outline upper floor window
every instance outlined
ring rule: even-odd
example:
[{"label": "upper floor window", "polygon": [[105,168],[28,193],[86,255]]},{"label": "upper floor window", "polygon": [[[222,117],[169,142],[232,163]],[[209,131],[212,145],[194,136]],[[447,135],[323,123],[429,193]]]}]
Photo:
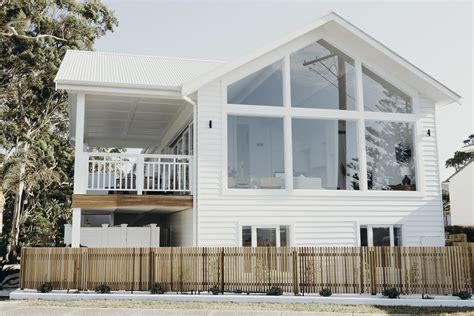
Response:
[{"label": "upper floor window", "polygon": [[355,110],[356,106],[355,91],[355,77],[354,64],[353,60],[334,47],[323,40],[319,41],[304,48],[290,55],[291,81],[291,106],[296,107],[346,110]]},{"label": "upper floor window", "polygon": [[227,91],[227,103],[232,104],[261,105],[272,106],[283,106],[283,88],[282,61],[279,61],[247,76],[228,86]]},{"label": "upper floor window", "polygon": [[387,81],[366,68],[367,67],[362,67],[363,92],[364,96],[364,108],[366,111],[387,112],[408,113],[412,113],[413,109],[411,97],[406,94]]},{"label": "upper floor window", "polygon": [[283,118],[240,116],[228,116],[228,187],[244,189],[246,188],[261,189],[280,189],[284,188],[284,165],[283,122]]}]

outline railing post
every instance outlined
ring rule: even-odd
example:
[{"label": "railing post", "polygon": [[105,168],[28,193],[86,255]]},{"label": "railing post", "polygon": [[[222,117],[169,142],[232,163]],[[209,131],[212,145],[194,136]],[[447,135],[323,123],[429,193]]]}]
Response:
[{"label": "railing post", "polygon": [[136,172],[136,185],[137,195],[142,195],[144,186],[144,159],[143,155],[138,155],[137,158],[136,167],[137,165]]}]

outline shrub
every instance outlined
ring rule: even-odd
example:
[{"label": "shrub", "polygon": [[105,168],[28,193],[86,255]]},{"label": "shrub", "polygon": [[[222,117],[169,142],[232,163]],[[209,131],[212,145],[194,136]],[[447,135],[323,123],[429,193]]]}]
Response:
[{"label": "shrub", "polygon": [[472,296],[472,294],[468,291],[461,291],[454,295],[457,296],[461,299],[464,300],[470,299]]},{"label": "shrub", "polygon": [[214,295],[218,295],[220,291],[220,289],[216,286],[214,286],[210,288],[209,291],[210,292]]},{"label": "shrub", "polygon": [[238,294],[242,294],[243,290],[242,292],[242,289],[235,289],[233,292],[233,293]]},{"label": "shrub", "polygon": [[41,293],[48,293],[52,291],[53,289],[52,284],[49,282],[45,282],[47,283],[44,283],[39,286],[38,285],[37,291]]},{"label": "shrub", "polygon": [[110,293],[111,289],[110,286],[107,285],[107,283],[103,283],[101,284],[95,288],[95,292],[98,293],[103,294]]},{"label": "shrub", "polygon": [[394,299],[399,298],[399,297],[401,293],[395,288],[388,288],[383,290],[382,295],[391,299]]},{"label": "shrub", "polygon": [[332,295],[332,292],[330,288],[323,288],[319,291],[319,295],[324,297],[328,297]]},{"label": "shrub", "polygon": [[151,294],[164,294],[164,291],[160,283],[154,283],[152,286],[151,290],[150,291]]},{"label": "shrub", "polygon": [[279,296],[283,294],[283,290],[279,287],[271,287],[271,288],[267,290],[266,295],[273,296]]}]

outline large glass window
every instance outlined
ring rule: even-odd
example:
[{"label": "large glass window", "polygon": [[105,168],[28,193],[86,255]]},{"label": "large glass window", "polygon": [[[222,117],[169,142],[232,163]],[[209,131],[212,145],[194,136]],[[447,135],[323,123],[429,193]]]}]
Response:
[{"label": "large glass window", "polygon": [[416,191],[416,181],[413,136],[413,124],[402,122],[366,121],[366,132],[365,136],[366,140],[368,183],[369,190],[385,190]]},{"label": "large glass window", "polygon": [[341,52],[323,40],[321,40],[290,55],[291,79],[291,106],[296,107],[349,110],[354,110],[356,106],[355,97],[355,79],[354,64],[352,60]]},{"label": "large glass window", "polygon": [[362,66],[362,71],[364,102],[364,108],[366,111],[387,112],[410,113],[412,112],[412,101],[410,97],[399,89],[366,68]]},{"label": "large glass window", "polygon": [[284,156],[283,133],[283,119],[279,118],[238,116],[228,116],[228,188],[237,188],[270,189],[280,189],[284,188]]},{"label": "large glass window", "polygon": [[357,143],[357,130],[356,122],[350,121],[336,120],[292,119],[293,181],[294,189],[327,189],[350,190],[359,190],[359,169]]},{"label": "large glass window", "polygon": [[260,105],[275,106],[283,106],[283,91],[282,62],[278,61],[228,86],[227,93],[227,103],[232,104]]},{"label": "large glass window", "polygon": [[360,246],[402,246],[402,227],[399,225],[360,225]]}]

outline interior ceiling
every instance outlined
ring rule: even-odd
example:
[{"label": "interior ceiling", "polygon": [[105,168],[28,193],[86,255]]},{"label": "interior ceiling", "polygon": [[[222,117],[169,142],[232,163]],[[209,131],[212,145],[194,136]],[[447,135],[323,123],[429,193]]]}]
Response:
[{"label": "interior ceiling", "polygon": [[142,148],[155,146],[160,144],[160,140],[164,135],[166,131],[179,114],[188,104],[183,100],[171,99],[139,98],[115,96],[93,95],[86,95],[85,120],[85,129],[84,142],[91,146]]},{"label": "interior ceiling", "polygon": [[143,207],[136,207],[132,208],[126,207],[115,207],[95,209],[82,209],[82,214],[100,214],[123,213],[134,213],[138,214],[149,213],[164,214],[168,214],[188,209],[188,207],[167,207],[159,208],[148,206]]}]

